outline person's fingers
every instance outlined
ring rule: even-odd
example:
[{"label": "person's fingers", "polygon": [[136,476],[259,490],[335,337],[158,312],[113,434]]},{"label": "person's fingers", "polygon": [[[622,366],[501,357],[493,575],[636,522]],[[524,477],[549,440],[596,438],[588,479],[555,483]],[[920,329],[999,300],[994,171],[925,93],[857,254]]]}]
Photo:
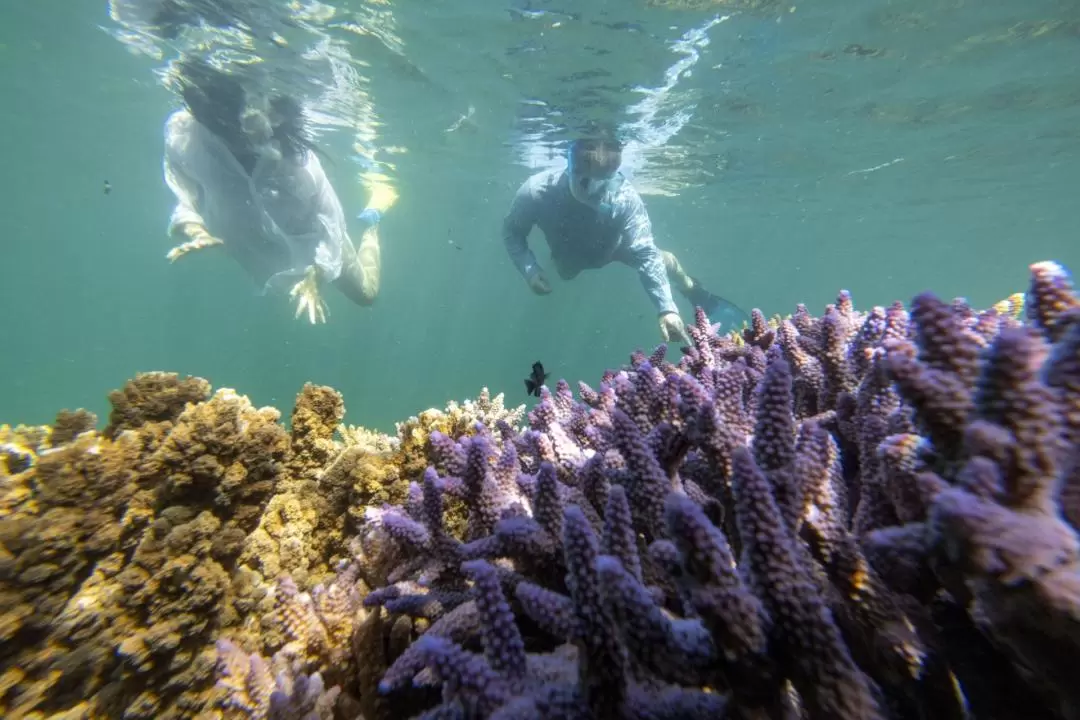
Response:
[{"label": "person's fingers", "polygon": [[671,318],[666,315],[659,321],[661,336],[665,342],[669,342],[680,341],[686,344],[691,344],[691,340],[683,322],[677,317]]},{"label": "person's fingers", "polygon": [[529,283],[535,293],[542,295],[550,293],[552,289],[544,277],[536,277]]}]

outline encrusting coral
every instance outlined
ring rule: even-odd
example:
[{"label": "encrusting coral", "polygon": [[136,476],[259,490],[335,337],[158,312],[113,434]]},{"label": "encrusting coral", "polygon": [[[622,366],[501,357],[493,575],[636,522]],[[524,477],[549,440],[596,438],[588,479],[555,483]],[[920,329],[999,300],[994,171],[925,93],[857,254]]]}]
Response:
[{"label": "encrusting coral", "polygon": [[11,718],[294,718],[334,720],[417,718],[714,718],[807,720],[1080,718],[1080,692],[1071,677],[1080,648],[1080,302],[1063,267],[1039,262],[1027,293],[982,312],[923,293],[910,303],[859,311],[845,292],[817,318],[801,305],[790,317],[768,320],[757,310],[741,334],[721,336],[699,311],[680,359],[638,352],[594,387],[560,381],[524,417],[488,397],[411,417],[392,437],[344,426],[341,396],[309,384],[299,394],[287,432],[272,409],[256,409],[235,393],[164,373],[140,376],[113,396],[114,412],[104,433],[87,413],[63,413],[53,428],[0,428],[0,711]]},{"label": "encrusting coral", "polygon": [[[0,713],[4,718],[176,718],[221,716],[232,693],[220,678],[217,642],[235,642],[268,653],[285,648],[296,665],[301,655],[326,651],[329,663],[350,647],[354,619],[346,609],[359,606],[360,588],[344,586],[339,568],[354,558],[348,541],[357,534],[350,510],[363,502],[363,488],[407,467],[423,467],[429,449],[416,433],[441,428],[457,437],[473,432],[471,423],[518,418],[484,390],[478,400],[423,414],[430,421],[414,420],[407,435],[360,447],[350,439],[376,435],[341,425],[345,406],[338,392],[309,384],[299,394],[287,432],[276,409],[258,409],[229,389],[212,392],[206,380],[156,372],[140,375],[109,396],[113,409],[104,431],[96,431],[97,419],[85,411],[62,411],[52,427],[0,427]],[[297,582],[316,596],[313,607],[328,624],[326,642],[296,642],[308,620]],[[292,593],[273,590],[279,578]],[[321,595],[319,581],[326,580],[330,589]]]},{"label": "encrusting coral", "polygon": [[184,697],[198,691],[215,694],[215,654],[208,648],[219,629],[236,625],[248,611],[241,585],[233,583],[237,557],[276,487],[289,442],[276,410],[252,408],[246,399],[222,389],[206,400],[207,383],[159,374],[131,381],[118,398],[148,397],[145,415],[125,402],[104,434],[88,429],[60,443],[40,451],[34,466],[6,480],[6,491],[27,484],[34,490],[17,506],[7,508],[0,527],[4,558],[0,584],[4,598],[3,701],[6,717],[46,717],[64,712],[84,713],[90,717],[183,717],[186,713]]}]

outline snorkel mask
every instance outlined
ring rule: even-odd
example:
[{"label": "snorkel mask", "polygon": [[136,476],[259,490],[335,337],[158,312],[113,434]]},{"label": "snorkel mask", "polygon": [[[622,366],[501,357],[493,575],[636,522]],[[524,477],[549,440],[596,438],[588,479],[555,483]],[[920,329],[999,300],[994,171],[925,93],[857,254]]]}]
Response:
[{"label": "snorkel mask", "polygon": [[576,140],[570,147],[567,154],[568,164],[567,170],[571,195],[581,203],[600,210],[609,209],[624,180],[623,176],[617,170],[608,176],[600,177],[586,175],[574,162]]}]

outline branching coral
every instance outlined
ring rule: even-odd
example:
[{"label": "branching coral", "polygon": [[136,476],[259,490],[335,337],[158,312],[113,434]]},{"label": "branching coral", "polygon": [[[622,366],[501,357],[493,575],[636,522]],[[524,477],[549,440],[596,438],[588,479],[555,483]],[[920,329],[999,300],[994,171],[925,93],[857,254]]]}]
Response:
[{"label": "branching coral", "polygon": [[[963,717],[974,706],[982,718],[1006,717],[1021,701],[1030,716],[1073,715],[1061,668],[1069,667],[1072,567],[1077,537],[1061,520],[1058,489],[1075,467],[1075,447],[1064,422],[1076,387],[1071,291],[1058,270],[1039,265],[1025,306],[1039,331],[1021,327],[1012,310],[978,312],[922,294],[911,305],[857,312],[845,292],[817,319],[804,310],[771,324],[758,312],[739,337],[718,337],[704,315],[689,329],[694,342],[675,365],[660,350],[606,375],[598,390],[582,384],[580,402],[563,385],[542,393],[525,432],[513,438],[520,496],[500,495],[495,454],[478,472],[467,444],[443,447],[446,467],[430,474],[416,502],[377,516],[405,558],[394,572],[395,584],[368,596],[393,614],[434,619],[431,629],[393,665],[383,689],[392,692],[408,675],[440,682],[444,704],[431,713],[481,717],[711,717],[721,711],[736,717],[856,718]],[[539,686],[518,685],[487,653],[484,660],[460,655],[498,622],[489,617],[463,633],[456,614],[469,603],[467,570],[482,561],[494,567],[527,658],[540,658],[565,642],[576,671]],[[437,495],[460,492],[470,511],[465,543],[435,544],[447,534]],[[974,661],[953,643],[971,643],[973,632],[990,639],[985,656]],[[1005,684],[993,690],[980,674],[988,670]],[[441,639],[451,619],[459,636],[450,644]]]},{"label": "branching coral", "polygon": [[[524,415],[524,406],[506,409],[502,393],[491,398],[487,388],[483,388],[478,397],[461,403],[450,401],[444,410],[430,409],[397,424],[395,436],[390,437],[358,427],[340,425],[338,429],[345,447],[324,475],[326,490],[349,504],[356,527],[364,524],[365,507],[405,503],[410,483],[419,480],[427,466],[435,462],[439,444],[447,440],[453,441],[473,434],[480,428],[492,433],[499,427],[516,428]],[[460,533],[461,522],[454,522],[456,528]]]}]

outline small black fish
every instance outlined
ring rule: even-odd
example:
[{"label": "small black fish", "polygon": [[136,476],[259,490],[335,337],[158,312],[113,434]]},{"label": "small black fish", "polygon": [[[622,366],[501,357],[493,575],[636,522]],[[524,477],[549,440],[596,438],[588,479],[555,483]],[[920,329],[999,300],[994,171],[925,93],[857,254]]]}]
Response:
[{"label": "small black fish", "polygon": [[110,194],[112,189],[111,183],[107,180],[105,180],[103,186],[103,193],[106,195]]},{"label": "small black fish", "polygon": [[540,389],[548,375],[544,370],[542,363],[536,361],[532,366],[532,372],[530,376],[524,380],[528,395],[540,397]]}]

